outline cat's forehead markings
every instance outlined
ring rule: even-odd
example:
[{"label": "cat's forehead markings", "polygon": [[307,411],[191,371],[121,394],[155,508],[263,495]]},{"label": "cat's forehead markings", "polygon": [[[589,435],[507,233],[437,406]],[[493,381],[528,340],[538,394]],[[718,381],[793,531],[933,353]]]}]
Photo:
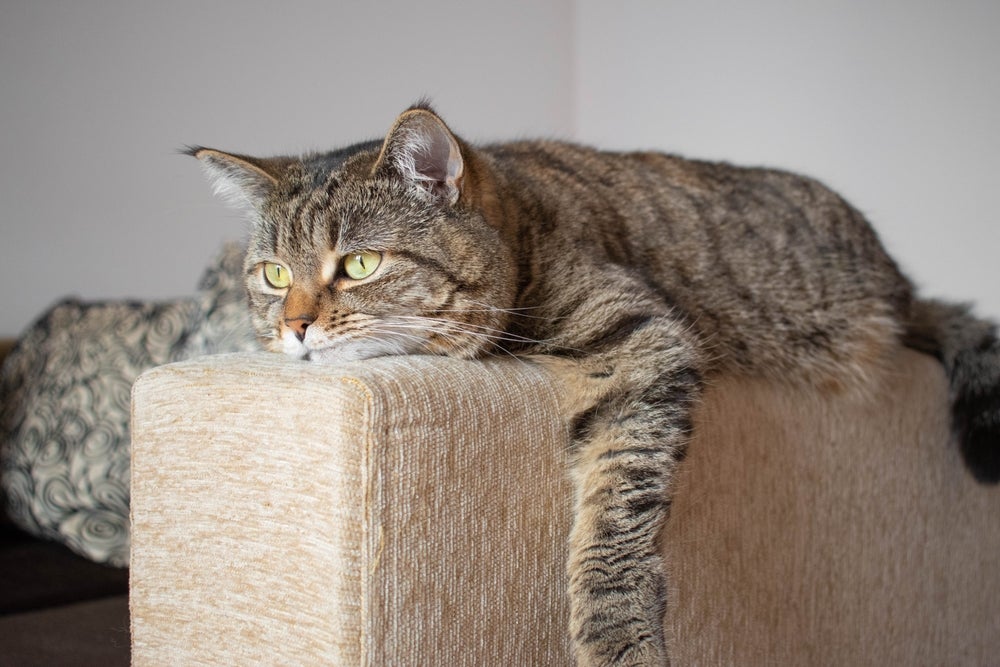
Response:
[{"label": "cat's forehead markings", "polygon": [[335,276],[339,257],[334,251],[329,251],[325,257],[321,267],[321,279],[323,284],[330,284]]}]

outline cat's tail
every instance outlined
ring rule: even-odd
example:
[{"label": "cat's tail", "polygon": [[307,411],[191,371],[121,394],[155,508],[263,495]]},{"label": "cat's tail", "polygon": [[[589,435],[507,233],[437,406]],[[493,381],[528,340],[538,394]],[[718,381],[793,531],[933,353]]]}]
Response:
[{"label": "cat's tail", "polygon": [[906,339],[907,346],[936,356],[942,363],[949,379],[953,428],[956,434],[965,463],[978,481],[991,484],[1000,482],[1000,345],[995,324],[971,315],[968,306],[929,300],[914,301]]}]

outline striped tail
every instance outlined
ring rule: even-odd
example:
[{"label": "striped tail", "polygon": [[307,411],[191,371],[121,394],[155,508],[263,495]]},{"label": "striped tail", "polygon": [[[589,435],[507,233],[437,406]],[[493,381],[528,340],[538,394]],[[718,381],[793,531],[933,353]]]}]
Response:
[{"label": "striped tail", "polygon": [[991,484],[1000,482],[1000,343],[994,323],[974,317],[967,306],[927,300],[914,302],[906,343],[909,347],[934,355],[941,361],[949,378],[953,426],[965,463],[978,481]]}]

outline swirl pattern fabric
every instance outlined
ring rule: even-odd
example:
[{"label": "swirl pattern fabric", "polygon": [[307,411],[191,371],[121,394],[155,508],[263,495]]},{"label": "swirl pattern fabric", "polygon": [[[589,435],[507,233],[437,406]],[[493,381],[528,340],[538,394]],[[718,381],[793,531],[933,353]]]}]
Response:
[{"label": "swirl pattern fabric", "polygon": [[153,366],[210,353],[254,349],[241,283],[243,247],[230,243],[206,273],[197,296],[164,303],[127,302],[84,302],[70,298],[55,305],[23,333],[0,372],[0,478],[7,514],[18,525],[32,534],[63,543],[89,559],[125,567],[129,559],[130,388],[137,375]]}]

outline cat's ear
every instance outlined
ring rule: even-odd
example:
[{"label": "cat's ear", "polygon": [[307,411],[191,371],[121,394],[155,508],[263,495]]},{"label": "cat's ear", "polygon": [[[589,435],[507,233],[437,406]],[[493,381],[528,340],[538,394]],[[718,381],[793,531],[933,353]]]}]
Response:
[{"label": "cat's ear", "polygon": [[213,149],[201,147],[190,147],[184,152],[199,159],[204,167],[212,182],[217,195],[239,208],[258,210],[263,201],[267,198],[277,183],[277,175],[282,163],[280,159],[261,159],[227,153]]},{"label": "cat's ear", "polygon": [[395,173],[414,187],[449,204],[456,204],[461,194],[465,172],[463,156],[459,142],[442,120],[429,108],[417,107],[404,112],[397,120],[385,139],[381,152],[372,173]]}]

